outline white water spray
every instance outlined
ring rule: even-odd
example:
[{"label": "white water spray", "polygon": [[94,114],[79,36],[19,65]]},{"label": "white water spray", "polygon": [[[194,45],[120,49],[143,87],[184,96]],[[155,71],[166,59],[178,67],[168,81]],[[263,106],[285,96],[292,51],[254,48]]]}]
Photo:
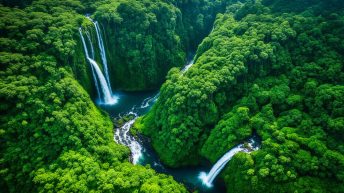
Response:
[{"label": "white water spray", "polygon": [[199,177],[206,186],[210,187],[214,186],[212,184],[217,175],[218,175],[225,166],[232,158],[235,155],[239,152],[246,152],[248,153],[253,151],[258,150],[259,147],[254,147],[255,140],[252,138],[249,140],[248,147],[244,147],[246,146],[243,144],[241,144],[233,148],[220,158],[216,163],[211,169],[209,173],[201,172],[199,176]]},{"label": "white water spray", "polygon": [[[79,27],[79,32],[82,42],[85,54],[87,59],[89,58],[89,55],[86,43],[84,37],[82,33],[82,29],[80,28]],[[98,96],[101,97],[99,86],[99,84],[95,74],[93,66],[91,64],[91,69],[93,77],[94,83],[95,81],[95,85],[97,92]],[[87,36],[91,47],[91,58],[94,59],[94,51],[91,39],[90,38],[88,31],[86,31]]]},{"label": "white water spray", "polygon": [[134,123],[138,116],[136,113],[132,112],[131,112],[126,115],[130,116],[130,115],[135,117],[131,120],[127,122],[122,126],[120,128],[116,128],[114,139],[117,143],[122,144],[130,148],[132,157],[132,162],[133,164],[137,164],[139,160],[142,155],[142,148],[139,142],[132,136],[131,136],[129,132],[131,127]]}]

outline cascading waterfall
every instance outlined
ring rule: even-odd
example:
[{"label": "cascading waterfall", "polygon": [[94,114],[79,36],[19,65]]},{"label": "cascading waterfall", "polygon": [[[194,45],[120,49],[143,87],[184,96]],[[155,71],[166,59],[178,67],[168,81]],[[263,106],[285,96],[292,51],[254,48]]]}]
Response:
[{"label": "cascading waterfall", "polygon": [[[82,29],[80,27],[79,29],[79,33],[82,41],[85,54],[87,59],[91,65],[92,72],[95,83],[99,97],[101,97],[100,92],[101,90],[103,98],[103,102],[106,104],[114,104],[117,102],[117,98],[113,96],[112,95],[111,87],[108,84],[103,74],[95,60],[90,57],[88,51],[86,43],[84,37],[82,33]],[[92,42],[89,42],[91,46],[92,50],[93,49],[92,44]],[[97,80],[99,80],[99,84],[101,89],[99,89],[98,82]],[[89,41],[91,40],[89,37]]]},{"label": "cascading waterfall", "polygon": [[90,43],[91,52],[91,56],[90,56],[94,61],[95,55],[94,49],[91,38],[89,31],[85,30],[87,31],[85,32],[89,43]]},{"label": "cascading waterfall", "polygon": [[135,117],[131,120],[127,122],[122,126],[121,127],[116,129],[114,139],[117,143],[122,144],[130,148],[132,157],[132,162],[133,164],[137,164],[139,160],[142,155],[142,147],[138,141],[132,136],[130,135],[129,131],[131,127],[137,118],[138,116],[136,113],[132,112],[131,112],[126,115],[128,116],[133,116]]},{"label": "cascading waterfall", "polygon": [[110,88],[106,81],[106,80],[103,74],[98,65],[93,59],[89,58],[88,59],[90,63],[93,67],[94,68],[97,75],[99,79],[100,84],[102,89],[103,97],[105,104],[114,104],[118,101],[117,100],[116,98],[112,96]]},{"label": "cascading waterfall", "polygon": [[[96,75],[94,71],[94,69],[91,64],[91,69],[94,81],[95,81],[95,84],[98,96],[99,97],[101,96],[99,86],[98,79],[97,81]],[[87,31],[86,30],[86,35],[89,43],[90,45],[91,50],[91,54],[90,58],[94,60],[95,54],[92,42],[90,36],[89,32]],[[83,37],[81,32],[81,29],[79,29],[79,32],[81,36],[81,38],[84,39]],[[84,45],[84,49],[86,48],[86,51],[88,47],[85,47],[86,44],[84,44]],[[83,44],[84,42],[84,40],[83,40]],[[88,56],[88,53],[87,54]]]},{"label": "cascading waterfall", "polygon": [[220,158],[216,163],[211,169],[209,173],[207,175],[205,172],[201,172],[199,177],[206,186],[211,187],[213,182],[216,177],[230,160],[231,160],[233,156],[237,154],[239,152],[244,152],[248,153],[253,151],[258,150],[259,147],[254,145],[256,143],[252,137],[249,141],[248,146],[248,147],[243,144],[241,144],[233,148]]},{"label": "cascading waterfall", "polygon": [[[79,32],[82,42],[85,54],[87,59],[89,58],[89,56],[87,46],[84,38],[82,34],[82,30],[83,29],[79,28]],[[91,64],[90,68],[91,67],[92,74],[94,82],[95,82],[95,86],[97,91],[97,93],[99,97],[101,96],[100,93],[98,81],[96,77],[96,74],[95,74],[93,66]],[[92,42],[89,36],[90,35],[87,35],[88,39],[90,43],[91,49],[91,56],[93,60],[94,58],[94,51],[93,46],[91,42]],[[88,32],[87,30],[87,34],[90,34]]]},{"label": "cascading waterfall", "polygon": [[98,40],[98,45],[101,52],[100,52],[104,67],[105,74],[106,80],[107,80],[109,85],[110,85],[110,80],[108,71],[108,67],[107,63],[106,54],[104,46],[104,42],[103,41],[98,23],[99,22],[93,22],[95,27]]},{"label": "cascading waterfall", "polygon": [[106,80],[110,88],[111,88],[110,78],[109,77],[107,61],[106,57],[106,53],[104,45],[104,43],[103,39],[101,35],[101,31],[99,27],[99,25],[97,21],[94,21],[88,16],[85,17],[90,20],[93,24],[95,28],[97,38],[98,42],[98,46],[100,51],[101,58],[103,63],[105,75]]}]

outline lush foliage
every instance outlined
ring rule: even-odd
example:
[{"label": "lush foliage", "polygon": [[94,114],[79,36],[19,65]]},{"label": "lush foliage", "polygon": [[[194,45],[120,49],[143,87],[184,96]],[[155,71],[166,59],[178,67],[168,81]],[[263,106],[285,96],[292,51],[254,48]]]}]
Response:
[{"label": "lush foliage", "polygon": [[[210,0],[97,0],[18,0],[12,1],[2,0],[0,7],[0,167],[0,188],[4,192],[186,192],[185,188],[166,175],[158,174],[148,167],[134,166],[128,162],[129,149],[113,142],[112,124],[108,116],[94,105],[85,89],[92,94],[94,89],[88,64],[86,63],[78,31],[80,26],[89,30],[96,50],[97,44],[93,24],[85,18],[84,13],[91,13],[93,18],[99,21],[104,39],[113,86],[120,89],[137,90],[156,88],[163,81],[168,70],[172,67],[181,67],[185,61],[186,53],[193,49],[203,39],[197,51],[195,64],[183,75],[178,68],[172,68],[167,75],[167,80],[162,86],[159,99],[148,114],[140,118],[135,125],[139,131],[151,137],[153,145],[163,162],[172,167],[197,163],[204,158],[214,162],[232,147],[255,133],[261,138],[261,149],[250,154],[239,153],[229,163],[222,174],[229,192],[344,192],[344,84],[343,62],[344,58],[344,4],[339,0],[264,0],[258,1]],[[95,60],[100,61],[99,49]]]},{"label": "lush foliage", "polygon": [[198,49],[196,62],[184,76],[175,68],[168,73],[168,79],[161,89],[161,94],[157,103],[147,115],[140,119],[139,127],[144,133],[152,137],[154,147],[164,162],[171,166],[176,166],[194,163],[194,158],[202,156],[214,162],[232,147],[255,132],[262,138],[262,149],[252,154],[238,154],[230,163],[223,175],[230,192],[295,192],[343,192],[344,176],[343,121],[344,111],[343,107],[344,85],[343,61],[344,45],[344,14],[340,1],[332,1],[331,11],[316,9],[322,6],[325,1],[314,1],[291,13],[284,13],[289,7],[282,8],[285,1],[268,1],[264,3],[249,1],[244,4],[232,4],[227,7],[227,12],[217,16],[214,31],[204,39]]},{"label": "lush foliage", "polygon": [[105,30],[103,34],[106,38],[106,48],[109,61],[110,72],[113,85],[117,88],[127,90],[134,90],[153,89],[158,88],[164,80],[169,69],[184,65],[187,51],[194,50],[203,37],[208,34],[212,26],[216,13],[222,11],[224,2],[220,1],[185,1],[146,0],[142,1],[136,0],[120,0],[118,1],[100,1],[93,5],[95,12],[92,16],[100,22]]},{"label": "lush foliage", "polygon": [[223,13],[227,4],[234,0],[211,0],[213,1],[205,0],[194,0],[190,1],[180,0],[170,0],[174,5],[180,9],[182,16],[182,26],[178,30],[178,34],[180,34],[182,41],[183,39],[183,44],[186,48],[186,50],[191,52],[195,50],[204,37],[206,37],[212,29],[215,18],[217,13]]},{"label": "lush foliage", "polygon": [[72,69],[82,65],[82,59],[75,59],[75,50],[80,50],[78,28],[84,20],[83,16],[77,13],[84,8],[78,0],[61,1],[51,0],[34,1],[33,4],[23,9],[5,7],[0,5],[0,106],[1,111],[0,124],[0,188],[2,192],[148,192],[186,192],[185,188],[174,181],[172,177],[155,173],[152,169],[141,166],[134,166],[128,162],[129,154],[129,149],[113,142],[113,125],[108,116],[95,106],[87,93],[76,80]]},{"label": "lush foliage", "polygon": [[115,87],[128,90],[137,90],[157,88],[164,80],[167,72],[172,66],[179,66],[184,63],[185,53],[182,49],[182,45],[179,37],[176,32],[176,28],[181,25],[180,22],[181,18],[180,11],[171,4],[160,1],[152,1],[148,0],[144,1],[128,0],[123,1],[110,1],[107,3],[99,4],[94,15],[96,19],[102,23],[107,41],[107,52],[109,60],[111,76]]},{"label": "lush foliage", "polygon": [[[169,69],[173,67],[179,67],[184,65],[186,61],[186,53],[193,52],[201,40],[208,34],[211,29],[216,13],[223,12],[227,1],[210,1],[206,0],[196,1],[164,0],[147,0],[143,1],[133,0],[98,0],[94,1],[86,0],[81,0],[81,4],[79,1],[67,1],[72,7],[73,10],[89,14],[100,24],[100,32],[104,40],[111,82],[114,89],[131,90],[139,90],[156,89],[165,81],[165,77]],[[85,61],[81,56],[84,55],[80,40],[76,39],[78,46],[74,51],[73,66],[73,71],[77,78],[85,89],[92,95],[96,93],[93,85],[89,67]],[[92,40],[95,53],[95,58],[98,64],[102,64],[95,30],[93,24],[78,15],[79,21],[83,19],[83,25],[88,31]],[[20,6],[29,5],[29,1],[19,0],[17,1],[5,2],[5,5]],[[48,11],[49,8],[44,5],[40,5],[39,11],[43,10]]]}]

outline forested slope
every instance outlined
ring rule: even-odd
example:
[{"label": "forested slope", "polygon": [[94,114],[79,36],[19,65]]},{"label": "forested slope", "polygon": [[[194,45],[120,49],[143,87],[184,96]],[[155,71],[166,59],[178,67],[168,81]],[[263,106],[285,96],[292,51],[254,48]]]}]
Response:
[{"label": "forested slope", "polygon": [[[85,18],[86,13],[100,23],[107,51],[112,82],[115,88],[126,90],[156,89],[163,81],[168,70],[167,80],[162,86],[159,99],[148,114],[140,119],[136,126],[145,134],[151,137],[153,145],[163,162],[172,167],[195,164],[205,158],[213,163],[232,147],[255,133],[261,138],[261,149],[250,154],[239,153],[228,164],[221,176],[225,181],[229,192],[344,192],[344,84],[343,62],[344,46],[344,5],[341,0],[302,0],[222,1],[198,0],[194,1],[174,0],[35,0],[2,0],[0,8],[0,188],[3,192],[186,192],[185,187],[166,175],[159,174],[147,167],[129,164],[129,149],[113,142],[113,125],[108,115],[93,104],[90,95],[95,93],[89,66],[85,59],[78,31],[79,27],[92,28],[92,23]],[[183,75],[179,69],[185,62],[187,53],[194,50],[199,42],[195,64]],[[96,60],[100,62],[99,51]]]},{"label": "forested slope", "polygon": [[[210,31],[216,14],[224,11],[225,5],[228,1],[213,1],[203,0],[199,1],[159,0],[147,0],[143,1],[133,0],[99,0],[93,1],[82,0],[78,1],[64,1],[61,6],[65,5],[66,9],[71,8],[79,13],[72,20],[77,20],[79,24],[86,28],[90,33],[95,53],[95,58],[98,64],[102,65],[99,47],[98,46],[96,33],[92,23],[82,16],[86,14],[99,23],[100,29],[100,33],[104,40],[106,54],[111,82],[113,89],[127,90],[129,91],[157,89],[165,81],[165,77],[169,69],[173,67],[180,67],[185,64],[187,54],[194,52],[196,47],[199,43]],[[75,76],[82,85],[92,96],[96,94],[90,70],[86,60],[80,56],[84,54],[82,45],[80,40],[73,32],[75,45],[67,45],[68,49],[73,48],[73,58],[68,58]],[[50,4],[50,8],[45,5],[33,6],[29,6],[32,12],[36,12],[40,15],[43,11],[51,14],[59,8],[54,5]],[[3,0],[2,3],[7,6],[18,6],[22,8],[30,4],[37,5],[36,1],[26,1],[22,0],[14,1]],[[64,18],[63,23],[68,23],[71,18]],[[68,25],[64,29],[68,31]]]},{"label": "forested slope", "polygon": [[[232,147],[255,133],[262,139],[262,145],[259,151],[249,154],[239,154],[232,159],[222,175],[226,182],[229,192],[344,192],[344,146],[343,142],[344,116],[344,75],[343,71],[344,35],[344,21],[343,4],[339,1],[313,1],[302,4],[294,9],[290,4],[296,4],[301,1],[271,1],[251,1],[229,5],[225,14],[219,14],[216,20],[214,29],[210,35],[203,40],[197,51],[196,63],[183,76],[178,69],[172,69],[161,89],[159,99],[151,111],[136,124],[141,131],[152,138],[154,147],[163,161],[173,167],[195,163],[203,157],[214,162]],[[324,5],[328,9],[321,9]]]},{"label": "forested slope", "polygon": [[173,67],[182,67],[186,62],[186,56],[188,52],[193,52],[201,40],[208,34],[211,29],[216,13],[223,12],[225,7],[226,1],[213,1],[203,0],[199,1],[159,0],[146,0],[142,1],[134,0],[119,0],[117,1],[99,1],[91,5],[94,10],[94,18],[100,22],[106,39],[106,47],[109,60],[111,77],[114,87],[123,90],[138,90],[157,89],[165,81],[165,77],[169,69]]},{"label": "forested slope", "polygon": [[129,149],[113,142],[113,125],[107,115],[95,106],[84,88],[77,82],[73,69],[77,65],[81,68],[86,69],[77,57],[84,58],[83,53],[79,56],[75,55],[78,45],[78,29],[84,19],[80,13],[84,8],[80,2],[72,0],[68,1],[43,0],[34,1],[32,5],[22,9],[5,7],[0,5],[0,107],[1,111],[0,122],[0,186],[1,192],[145,192],[186,192],[185,188],[166,175],[158,174],[153,170],[142,166],[135,166],[129,163]]}]

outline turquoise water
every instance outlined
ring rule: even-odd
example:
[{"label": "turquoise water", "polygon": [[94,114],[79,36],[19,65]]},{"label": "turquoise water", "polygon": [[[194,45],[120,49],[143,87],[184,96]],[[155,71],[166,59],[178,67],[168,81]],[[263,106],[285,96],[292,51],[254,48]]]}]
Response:
[{"label": "turquoise water", "polygon": [[157,91],[146,91],[144,92],[115,92],[114,95],[118,98],[118,102],[116,104],[112,105],[106,105],[99,103],[98,104],[101,108],[109,113],[112,118],[115,118],[119,116],[122,116],[132,111],[136,111],[139,115],[142,115],[147,112],[153,103],[149,103],[151,104],[146,108],[140,108],[140,107],[145,99],[153,97],[159,92]]},{"label": "turquoise water", "polygon": [[[225,189],[224,183],[219,177],[215,180],[212,188],[209,188],[202,184],[202,182],[199,178],[200,172],[209,172],[212,166],[209,162],[205,161],[199,166],[194,166],[179,168],[169,168],[165,166],[160,162],[159,158],[152,147],[150,143],[148,138],[141,136],[137,140],[141,144],[142,148],[142,155],[140,159],[138,164],[143,165],[149,164],[151,167],[153,169],[160,173],[164,173],[173,176],[175,180],[184,184],[188,189],[191,192],[197,191],[201,193],[219,193],[226,192]],[[158,94],[158,91],[152,91],[150,92],[116,92],[115,94],[118,98],[118,103],[111,105],[104,105],[98,104],[102,109],[109,113],[112,118],[114,119],[120,116],[126,115],[130,112],[136,113],[140,116],[145,114],[151,107],[154,103],[154,100],[148,101]]]}]

